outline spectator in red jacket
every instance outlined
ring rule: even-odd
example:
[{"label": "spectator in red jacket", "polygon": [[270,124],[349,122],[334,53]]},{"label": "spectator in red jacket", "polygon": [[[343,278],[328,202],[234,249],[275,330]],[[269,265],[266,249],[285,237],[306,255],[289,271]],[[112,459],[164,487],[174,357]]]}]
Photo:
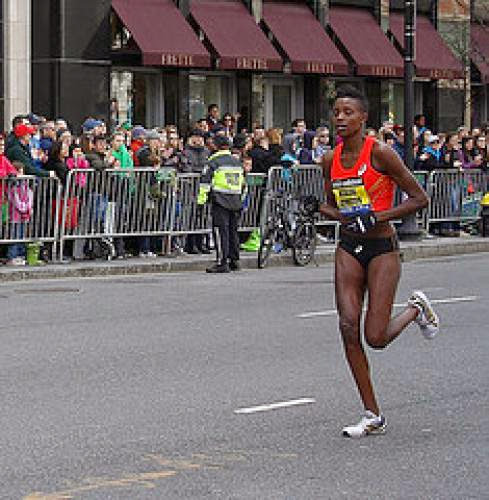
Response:
[{"label": "spectator in red jacket", "polygon": [[145,145],[146,131],[143,126],[136,126],[132,129],[131,136],[131,141],[130,148],[134,164],[136,167],[140,166],[138,155],[140,149]]}]

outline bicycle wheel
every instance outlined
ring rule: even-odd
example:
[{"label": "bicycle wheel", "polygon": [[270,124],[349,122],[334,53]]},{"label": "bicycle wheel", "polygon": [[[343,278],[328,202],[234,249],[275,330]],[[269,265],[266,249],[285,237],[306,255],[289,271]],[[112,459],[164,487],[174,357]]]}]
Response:
[{"label": "bicycle wheel", "polygon": [[314,223],[310,222],[300,222],[297,226],[294,236],[293,246],[292,251],[295,264],[299,266],[307,266],[311,261],[313,259],[316,247],[316,229]]},{"label": "bicycle wheel", "polygon": [[272,223],[268,223],[263,230],[260,241],[260,245],[258,253],[258,268],[262,269],[266,266],[268,259],[272,252],[273,247],[276,237],[276,226]]}]

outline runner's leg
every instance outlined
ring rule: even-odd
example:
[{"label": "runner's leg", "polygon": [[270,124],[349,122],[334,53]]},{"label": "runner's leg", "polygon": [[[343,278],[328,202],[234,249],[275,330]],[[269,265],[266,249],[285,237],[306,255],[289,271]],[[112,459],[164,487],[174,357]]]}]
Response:
[{"label": "runner's leg", "polygon": [[335,277],[336,299],[340,329],[344,345],[345,354],[365,408],[378,415],[379,411],[370,377],[368,361],[360,337],[360,326],[366,282],[366,272],[359,262],[342,248],[338,247],[335,260]]},{"label": "runner's leg", "polygon": [[408,306],[397,316],[391,318],[392,309],[401,273],[401,265],[399,252],[390,252],[376,257],[369,263],[367,275],[368,305],[364,326],[365,339],[369,346],[376,349],[383,349],[393,341],[418,315],[418,310],[413,306]]}]

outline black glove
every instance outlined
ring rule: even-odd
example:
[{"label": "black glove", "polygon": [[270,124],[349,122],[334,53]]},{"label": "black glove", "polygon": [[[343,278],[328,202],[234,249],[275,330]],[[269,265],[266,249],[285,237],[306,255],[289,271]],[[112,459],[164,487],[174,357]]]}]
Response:
[{"label": "black glove", "polygon": [[349,218],[348,222],[345,224],[345,228],[351,231],[358,233],[364,234],[374,227],[377,221],[375,214],[371,211],[360,213]]}]

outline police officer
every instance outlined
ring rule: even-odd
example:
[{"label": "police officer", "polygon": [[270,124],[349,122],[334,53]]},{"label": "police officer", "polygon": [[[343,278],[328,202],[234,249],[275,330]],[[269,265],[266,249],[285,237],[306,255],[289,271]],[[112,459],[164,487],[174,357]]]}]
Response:
[{"label": "police officer", "polygon": [[217,135],[214,140],[217,151],[210,157],[202,174],[199,195],[199,204],[206,203],[208,197],[211,204],[211,210],[216,251],[216,264],[207,269],[207,273],[226,273],[239,270],[239,242],[238,227],[242,203],[242,194],[244,186],[244,171],[241,161],[231,154],[230,141],[226,136]]}]

